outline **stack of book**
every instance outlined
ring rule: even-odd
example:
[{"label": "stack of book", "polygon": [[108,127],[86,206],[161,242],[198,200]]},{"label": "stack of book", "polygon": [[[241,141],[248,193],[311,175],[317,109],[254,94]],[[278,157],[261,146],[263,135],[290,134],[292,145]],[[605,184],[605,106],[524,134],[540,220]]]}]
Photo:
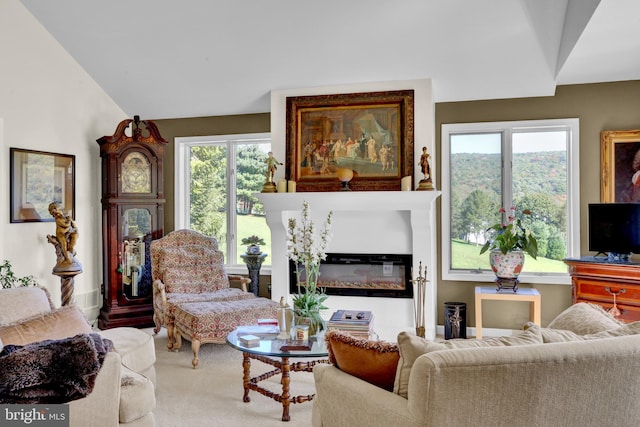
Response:
[{"label": "stack of book", "polygon": [[344,310],[337,310],[331,317],[327,325],[328,330],[337,330],[348,333],[355,337],[364,338],[368,339],[374,335],[373,328],[373,313],[370,311]]}]

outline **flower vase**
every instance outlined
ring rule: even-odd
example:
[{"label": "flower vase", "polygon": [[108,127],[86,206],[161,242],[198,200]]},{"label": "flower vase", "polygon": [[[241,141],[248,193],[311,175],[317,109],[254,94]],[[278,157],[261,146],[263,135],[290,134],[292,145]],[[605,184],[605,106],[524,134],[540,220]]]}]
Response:
[{"label": "flower vase", "polygon": [[517,291],[518,277],[522,270],[526,256],[522,250],[517,250],[509,251],[505,254],[502,253],[500,249],[492,249],[489,258],[491,267],[496,276],[497,290],[505,289],[511,289],[515,292]]},{"label": "flower vase", "polygon": [[309,337],[314,337],[319,332],[323,329],[323,325],[317,323],[312,317],[295,316],[295,325],[307,325],[309,328]]}]

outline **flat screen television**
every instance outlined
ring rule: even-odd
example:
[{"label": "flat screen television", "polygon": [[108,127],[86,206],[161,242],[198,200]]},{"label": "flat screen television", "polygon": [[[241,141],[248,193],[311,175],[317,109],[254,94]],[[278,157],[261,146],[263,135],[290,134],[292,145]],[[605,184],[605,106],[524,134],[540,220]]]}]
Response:
[{"label": "flat screen television", "polygon": [[597,204],[589,204],[588,210],[589,214],[589,250],[601,254],[607,255],[610,260],[628,260],[630,253],[640,254],[640,203],[601,203]]}]

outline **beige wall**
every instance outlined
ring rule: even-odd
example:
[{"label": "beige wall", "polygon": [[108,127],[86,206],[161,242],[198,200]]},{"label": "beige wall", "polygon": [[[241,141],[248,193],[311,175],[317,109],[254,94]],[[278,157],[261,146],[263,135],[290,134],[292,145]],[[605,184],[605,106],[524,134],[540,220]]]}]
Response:
[{"label": "beige wall", "polygon": [[[588,254],[588,237],[586,229],[588,203],[600,202],[600,132],[604,130],[640,129],[640,81],[581,85],[559,86],[554,97],[547,97],[448,103],[436,104],[436,145],[440,146],[441,124],[473,122],[565,118],[580,118],[580,189],[581,254]],[[528,318],[527,303],[511,303],[488,301],[483,304],[483,327],[507,328],[518,329]],[[459,301],[467,303],[467,325],[474,325],[474,282],[443,281],[439,271],[438,284],[438,297],[439,325],[444,322],[443,307],[445,301]],[[567,285],[536,285],[542,296],[542,324],[546,324],[571,303],[571,287]],[[440,159],[437,158],[437,172],[441,171]],[[439,228],[438,235],[439,249],[442,235]]]},{"label": "beige wall", "polygon": [[[581,186],[580,197],[581,223],[586,224],[587,204],[599,201],[600,181],[600,134],[601,130],[640,128],[640,81],[582,85],[558,86],[556,96],[549,97],[446,103],[436,103],[436,152],[440,152],[440,124],[450,123],[561,118],[571,118],[576,117],[580,119],[580,174]],[[165,186],[167,198],[165,232],[173,230],[174,215],[173,138],[184,136],[270,132],[269,113],[248,115],[164,120],[155,120],[160,132],[169,143],[165,166]],[[528,303],[511,303],[487,301],[484,306],[484,327],[519,329],[528,319]],[[438,324],[444,324],[444,301],[458,301],[467,303],[467,326],[474,326],[474,282],[443,281],[439,271],[437,287],[438,301]],[[536,285],[542,295],[542,324],[546,324],[571,303],[571,288],[567,285]],[[586,255],[588,238],[583,226],[581,239],[582,253]],[[441,170],[439,157],[436,161],[437,174]],[[441,242],[441,230],[438,228],[438,242]],[[441,182],[441,177],[437,175],[437,182]],[[266,279],[261,278],[261,285]]]}]

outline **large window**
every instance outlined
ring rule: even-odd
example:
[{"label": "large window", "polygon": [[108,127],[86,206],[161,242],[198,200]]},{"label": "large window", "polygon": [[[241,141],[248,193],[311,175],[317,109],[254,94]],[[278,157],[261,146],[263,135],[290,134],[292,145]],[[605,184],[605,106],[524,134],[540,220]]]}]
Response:
[{"label": "large window", "polygon": [[[247,135],[235,135],[176,138],[176,165],[175,229],[188,228],[216,238],[225,256],[225,262],[229,267],[242,266],[246,269],[240,255],[245,253],[246,245],[242,245],[242,239],[254,235],[262,237],[266,244],[261,246],[262,251],[270,255],[271,245],[271,234],[266,222],[263,206],[254,194],[261,191],[266,179],[266,159],[271,148],[270,134],[249,134]],[[270,264],[271,256],[266,256],[265,265]]]},{"label": "large window", "polygon": [[536,261],[528,256],[519,280],[526,283],[569,283],[566,264],[562,260],[567,257],[579,256],[579,231],[578,118],[536,121],[487,123],[452,124],[442,125],[442,190],[442,263],[443,279],[450,280],[492,281],[496,277],[490,270],[488,253],[480,254],[480,249],[485,241],[485,229],[495,223],[507,221],[499,211],[503,206],[509,214],[514,206],[516,211],[531,210],[530,225],[538,240],[539,253]]}]

